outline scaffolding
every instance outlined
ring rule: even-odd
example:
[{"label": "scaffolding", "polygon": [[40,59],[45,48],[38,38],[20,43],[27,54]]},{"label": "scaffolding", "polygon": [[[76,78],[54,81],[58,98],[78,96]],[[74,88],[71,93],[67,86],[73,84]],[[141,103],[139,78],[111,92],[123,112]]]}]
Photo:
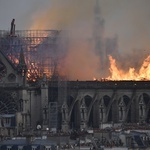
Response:
[{"label": "scaffolding", "polygon": [[0,49],[4,54],[10,60],[14,66],[17,66],[19,62],[20,50],[23,49],[24,54],[26,63],[28,67],[28,73],[27,75],[28,79],[36,80],[39,77],[43,76],[43,73],[47,75],[47,77],[50,77],[54,68],[55,52],[57,48],[57,39],[61,31],[57,30],[17,30],[15,31],[15,35],[11,36],[9,31],[4,30],[0,30]]}]

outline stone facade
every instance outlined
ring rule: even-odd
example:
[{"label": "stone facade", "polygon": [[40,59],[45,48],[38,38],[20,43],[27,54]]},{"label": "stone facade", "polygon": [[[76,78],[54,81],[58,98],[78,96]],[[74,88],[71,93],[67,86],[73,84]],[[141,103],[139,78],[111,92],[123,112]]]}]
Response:
[{"label": "stone facade", "polygon": [[6,57],[0,52],[0,64],[1,68],[0,81],[0,134],[2,135],[6,134],[7,135],[20,134],[26,131],[32,131],[38,129],[47,130],[51,129],[52,130],[58,129],[60,130],[67,131],[71,129],[78,129],[101,128],[101,123],[131,123],[150,122],[150,81],[66,81],[68,80],[60,81],[48,81],[45,75],[38,83],[30,84],[26,83],[26,67],[22,51],[20,53],[19,72],[18,67],[14,67]]},{"label": "stone facade", "polygon": [[[150,99],[149,94],[150,82],[146,81],[67,81],[63,81],[67,83],[67,89],[66,98],[64,99],[65,107],[62,108],[66,110],[67,120],[69,128],[79,129],[83,129],[83,128],[87,129],[91,127],[94,128],[99,128],[102,123],[133,123],[150,122]],[[49,84],[49,94],[52,87],[56,92],[52,93],[58,95],[59,88],[65,89],[65,87],[58,87],[57,81]],[[62,99],[55,96],[49,95],[55,98],[51,101],[58,101],[58,105]],[[64,121],[64,117],[61,117],[62,121]],[[65,90],[63,93],[64,94]]]}]

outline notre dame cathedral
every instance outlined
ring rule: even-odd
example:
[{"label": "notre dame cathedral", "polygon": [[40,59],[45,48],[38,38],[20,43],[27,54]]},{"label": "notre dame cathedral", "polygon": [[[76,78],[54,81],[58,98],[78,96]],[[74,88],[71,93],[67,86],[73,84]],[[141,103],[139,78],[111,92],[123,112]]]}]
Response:
[{"label": "notre dame cathedral", "polygon": [[68,131],[71,129],[78,129],[101,128],[101,124],[108,123],[112,124],[119,123],[131,123],[150,122],[150,81],[71,81],[56,79],[47,80],[46,75],[36,84],[32,84],[27,82],[27,66],[24,59],[24,54],[22,49],[20,49],[19,60],[18,65],[14,66],[11,62],[8,57],[4,55],[2,51],[0,51],[0,74],[1,78],[0,85],[0,134],[10,135],[14,134],[18,134],[25,131],[35,130],[40,127],[43,130],[50,129],[56,129],[64,131]]},{"label": "notre dame cathedral", "polygon": [[[0,30],[0,135],[17,135],[27,131],[29,132],[35,130],[61,130],[63,131],[89,129],[98,129],[102,127],[102,124],[112,124],[110,125],[128,123],[150,123],[150,81],[108,81],[104,80],[98,81],[97,80],[93,81],[70,81],[65,78],[60,77],[55,69],[57,60],[52,57],[55,53],[57,48],[57,43],[60,31],[52,30],[35,30],[15,31],[14,19],[12,20],[10,32]],[[103,27],[103,20],[100,19],[100,27]],[[116,40],[113,39],[113,43],[112,45],[116,45]],[[109,47],[112,42],[110,38],[109,41]],[[61,50],[66,49],[66,47],[61,47]],[[96,40],[97,45],[100,40]],[[53,74],[51,75],[51,70],[53,70]],[[51,79],[46,77],[51,76]]]}]

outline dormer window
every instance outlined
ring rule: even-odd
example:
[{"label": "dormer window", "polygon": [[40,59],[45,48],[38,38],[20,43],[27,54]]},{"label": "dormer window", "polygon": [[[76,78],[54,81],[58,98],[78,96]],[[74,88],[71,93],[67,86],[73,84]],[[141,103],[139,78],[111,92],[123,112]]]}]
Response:
[{"label": "dormer window", "polygon": [[7,150],[11,150],[12,148],[12,146],[7,146]]},{"label": "dormer window", "polygon": [[45,146],[45,150],[51,150],[51,146]]},{"label": "dormer window", "polygon": [[23,150],[23,146],[18,146],[18,150]]},{"label": "dormer window", "polygon": [[32,150],[36,150],[37,146],[32,146]]}]

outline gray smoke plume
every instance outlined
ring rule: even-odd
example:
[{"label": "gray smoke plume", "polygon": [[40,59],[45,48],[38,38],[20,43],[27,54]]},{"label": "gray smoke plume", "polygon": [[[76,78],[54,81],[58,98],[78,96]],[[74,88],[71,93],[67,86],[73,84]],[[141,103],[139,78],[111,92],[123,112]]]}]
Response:
[{"label": "gray smoke plume", "polygon": [[[12,18],[16,18],[16,29],[55,29],[68,30],[67,34],[71,35],[70,36],[70,44],[67,52],[63,51],[65,54],[64,66],[63,69],[68,72],[71,79],[90,79],[94,76],[99,77],[101,71],[99,68],[99,56],[95,54],[92,41],[93,19],[93,14],[94,10],[95,0],[31,0],[25,0],[27,1],[19,0],[8,1],[4,0],[0,0],[0,29],[8,29]],[[118,59],[119,67],[126,69],[130,66],[136,67],[138,69],[145,56],[149,54],[150,50],[149,44],[150,34],[150,1],[148,0],[99,0],[101,11],[101,15],[105,20],[105,37],[113,38],[117,33],[118,41],[118,48],[120,55],[121,59]]]}]

